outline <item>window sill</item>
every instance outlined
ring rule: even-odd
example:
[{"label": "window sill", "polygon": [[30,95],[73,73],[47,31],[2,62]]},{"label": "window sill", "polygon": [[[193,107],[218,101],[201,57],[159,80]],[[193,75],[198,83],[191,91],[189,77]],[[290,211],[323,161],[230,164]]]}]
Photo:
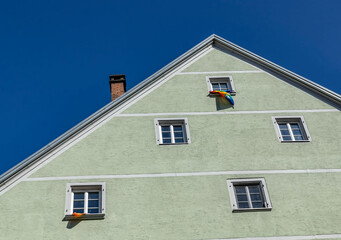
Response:
[{"label": "window sill", "polygon": [[311,140],[299,140],[295,141],[287,140],[280,140],[281,143],[298,143],[307,142],[311,142]]},{"label": "window sill", "polygon": [[[211,97],[219,95],[219,93],[211,93],[209,90],[209,96],[213,96]],[[236,94],[236,92],[230,92],[230,94],[231,96],[235,96]]]},{"label": "window sill", "polygon": [[271,208],[245,208],[243,209],[233,209],[232,213],[233,212],[250,212],[265,211],[270,211],[273,209]]},{"label": "window sill", "polygon": [[185,143],[161,143],[157,145],[186,145],[190,143],[186,142],[183,142]]},{"label": "window sill", "polygon": [[64,220],[83,220],[100,219],[104,219],[105,214],[104,213],[101,213],[97,214],[86,214],[79,217],[75,217],[74,215],[65,215]]}]

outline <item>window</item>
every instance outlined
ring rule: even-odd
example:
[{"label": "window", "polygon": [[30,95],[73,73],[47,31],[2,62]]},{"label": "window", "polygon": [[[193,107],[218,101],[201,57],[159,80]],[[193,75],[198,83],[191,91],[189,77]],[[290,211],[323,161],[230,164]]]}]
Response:
[{"label": "window", "polygon": [[264,178],[258,178],[256,179],[231,179],[227,180],[231,204],[233,211],[244,211],[265,210],[271,210],[272,207],[270,201]]},{"label": "window", "polygon": [[209,93],[211,91],[217,90],[215,91],[225,91],[229,90],[231,95],[235,95],[236,92],[235,89],[232,77],[230,76],[207,76],[206,79]]},{"label": "window", "polygon": [[280,116],[282,117],[272,117],[272,118],[275,128],[277,136],[280,142],[306,142],[311,141],[311,138],[309,133],[305,122],[303,117],[302,116],[296,117],[291,116],[285,117]]},{"label": "window", "polygon": [[157,144],[161,144],[165,145],[170,144],[185,144],[190,143],[190,139],[188,122],[187,118],[183,118],[185,119],[155,119],[156,140]]},{"label": "window", "polygon": [[79,219],[88,219],[103,218],[105,213],[105,182],[99,183],[77,183],[67,184],[66,195],[66,199],[65,218],[68,220],[77,218],[74,213],[78,214]]}]

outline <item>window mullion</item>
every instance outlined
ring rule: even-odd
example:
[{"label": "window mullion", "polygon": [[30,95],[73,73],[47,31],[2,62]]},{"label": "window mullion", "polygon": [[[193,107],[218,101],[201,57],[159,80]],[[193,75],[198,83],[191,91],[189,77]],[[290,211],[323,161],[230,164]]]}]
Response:
[{"label": "window mullion", "polygon": [[170,125],[171,140],[172,143],[175,143],[174,130],[173,125]]},{"label": "window mullion", "polygon": [[251,200],[250,192],[249,191],[249,187],[247,186],[245,186],[247,197],[249,205],[249,208],[253,208]]},{"label": "window mullion", "polygon": [[287,123],[287,127],[289,131],[290,135],[292,139],[292,141],[295,141],[294,135],[292,131],[290,123]]},{"label": "window mullion", "polygon": [[87,215],[88,211],[88,193],[86,190],[84,198],[84,213],[86,213]]}]

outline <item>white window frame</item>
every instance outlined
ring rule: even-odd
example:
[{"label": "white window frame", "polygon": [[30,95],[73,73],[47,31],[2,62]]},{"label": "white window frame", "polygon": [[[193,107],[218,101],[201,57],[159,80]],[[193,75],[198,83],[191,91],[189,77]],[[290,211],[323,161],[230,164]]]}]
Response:
[{"label": "white window frame", "polygon": [[[230,201],[232,209],[233,212],[254,211],[263,211],[270,210],[272,209],[272,205],[270,201],[270,198],[264,178],[252,178],[250,179],[227,179],[227,183],[229,192]],[[250,205],[250,197],[248,194],[248,199],[250,208],[238,208],[237,198],[235,190],[235,186],[247,186],[249,185],[259,185],[262,192],[261,192],[263,200],[264,207],[260,208],[253,208],[251,203]]]},{"label": "white window frame", "polygon": [[[81,216],[77,219],[98,219],[104,218],[105,214],[106,204],[105,206],[106,192],[105,182],[92,182],[90,183],[68,183],[66,187],[66,192],[65,215],[65,219],[68,220],[76,219],[76,217],[73,215],[73,200],[74,192],[84,192],[85,194],[84,205],[84,212],[85,214]],[[96,191],[100,192],[99,193],[99,205],[100,213],[87,213],[88,204],[87,193],[90,192],[94,192]]]},{"label": "white window frame", "polygon": [[[308,128],[303,116],[273,116],[272,119],[275,129],[276,134],[279,141],[284,143],[297,142],[310,142],[312,139],[308,130]],[[290,123],[294,123],[298,124],[303,136],[306,139],[302,140],[295,140],[291,127]],[[291,137],[291,140],[283,140],[283,139],[279,126],[279,124],[284,124],[282,123],[286,123]]]},{"label": "white window frame", "polygon": [[209,95],[211,90],[212,92],[213,90],[212,83],[226,83],[231,92],[229,93],[232,95],[236,95],[236,91],[233,79],[232,80],[232,76],[206,76],[206,81],[208,89]]},{"label": "white window frame", "polygon": [[[154,119],[155,130],[156,136],[156,143],[159,145],[178,145],[187,144],[191,143],[189,128],[188,119],[186,118],[156,118],[158,119]],[[174,134],[173,125],[178,125],[181,124],[184,132],[184,136],[185,142],[181,143],[176,143],[174,139]],[[162,132],[160,127],[164,125],[170,125],[171,137],[171,143],[163,143]]]}]

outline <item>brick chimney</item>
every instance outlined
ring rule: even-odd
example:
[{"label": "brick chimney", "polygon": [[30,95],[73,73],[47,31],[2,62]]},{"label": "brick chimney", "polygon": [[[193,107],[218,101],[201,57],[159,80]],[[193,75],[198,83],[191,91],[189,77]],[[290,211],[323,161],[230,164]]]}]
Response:
[{"label": "brick chimney", "polygon": [[126,82],[125,75],[123,74],[120,75],[110,75],[109,78],[109,82],[111,94],[111,101],[115,100],[117,98],[126,92]]}]

